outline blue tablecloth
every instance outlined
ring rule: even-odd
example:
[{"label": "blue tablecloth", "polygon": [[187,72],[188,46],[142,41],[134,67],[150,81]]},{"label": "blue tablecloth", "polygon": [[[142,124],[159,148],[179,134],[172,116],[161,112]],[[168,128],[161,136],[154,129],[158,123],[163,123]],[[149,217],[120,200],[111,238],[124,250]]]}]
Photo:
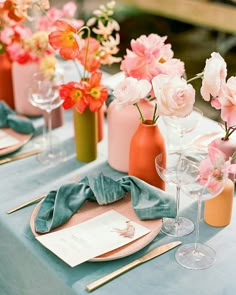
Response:
[{"label": "blue tablecloth", "polygon": [[[60,144],[64,147],[68,155],[66,162],[53,167],[42,166],[34,156],[0,166],[0,185],[1,189],[0,202],[0,295],[7,295],[83,295],[88,294],[84,287],[89,283],[113,271],[152,249],[175,239],[159,233],[153,241],[143,249],[132,255],[118,260],[103,262],[87,262],[72,268],[66,264],[44,247],[34,238],[29,225],[30,216],[35,205],[31,205],[12,214],[7,216],[6,211],[36,196],[44,193],[64,183],[74,179],[102,171],[105,175],[112,176],[115,180],[123,175],[123,174],[111,168],[107,161],[107,152],[106,129],[105,133],[105,139],[99,143],[99,155],[97,160],[88,164],[82,163],[76,160],[73,139],[72,115],[70,111],[65,111],[65,124],[61,127],[53,130],[53,134],[61,140]],[[175,259],[175,249],[136,268],[119,277],[94,291],[94,295],[141,295],[145,294],[154,295],[181,295],[185,294],[198,295],[232,295],[236,293],[235,271],[236,267],[236,209],[234,205],[232,221],[229,226],[222,228],[216,228],[206,225],[202,219],[201,224],[200,240],[212,246],[217,254],[217,260],[213,267],[200,271],[191,271],[180,266]],[[181,214],[195,221],[197,204],[187,197],[181,196]],[[217,123],[205,118],[192,136],[193,137],[203,131],[215,131],[218,127]],[[194,233],[180,239],[183,243],[192,242],[194,238]],[[42,117],[34,121],[35,126],[40,129],[43,122]],[[18,153],[31,148],[32,143],[28,142]],[[164,134],[165,132],[160,119],[160,125]],[[174,189],[170,187],[170,191]]]}]

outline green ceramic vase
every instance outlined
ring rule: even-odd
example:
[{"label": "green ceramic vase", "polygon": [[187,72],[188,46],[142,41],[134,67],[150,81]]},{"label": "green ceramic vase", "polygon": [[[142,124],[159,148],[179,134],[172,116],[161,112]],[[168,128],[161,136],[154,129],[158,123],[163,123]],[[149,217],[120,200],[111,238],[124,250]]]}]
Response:
[{"label": "green ceramic vase", "polygon": [[96,159],[97,157],[97,143],[98,139],[97,124],[97,112],[91,112],[87,107],[84,112],[85,113],[80,114],[79,112],[74,109],[73,111],[74,121],[74,128],[75,144],[76,156],[77,160],[81,161],[82,162],[90,162]]}]

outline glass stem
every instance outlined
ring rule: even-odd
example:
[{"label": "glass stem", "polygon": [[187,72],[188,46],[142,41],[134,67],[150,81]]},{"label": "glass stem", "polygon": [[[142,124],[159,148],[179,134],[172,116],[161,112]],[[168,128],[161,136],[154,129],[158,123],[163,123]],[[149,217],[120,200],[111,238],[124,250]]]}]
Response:
[{"label": "glass stem", "polygon": [[201,215],[201,211],[202,203],[201,196],[199,196],[198,199],[198,203],[197,218],[195,233],[195,250],[197,253],[198,249],[199,238],[200,230],[200,225]]},{"label": "glass stem", "polygon": [[51,110],[49,110],[51,111],[47,110],[48,118],[48,135],[49,149],[49,153],[52,154],[52,123]]},{"label": "glass stem", "polygon": [[176,188],[176,215],[175,222],[178,226],[179,224],[179,212],[180,196],[180,185],[177,185]]}]

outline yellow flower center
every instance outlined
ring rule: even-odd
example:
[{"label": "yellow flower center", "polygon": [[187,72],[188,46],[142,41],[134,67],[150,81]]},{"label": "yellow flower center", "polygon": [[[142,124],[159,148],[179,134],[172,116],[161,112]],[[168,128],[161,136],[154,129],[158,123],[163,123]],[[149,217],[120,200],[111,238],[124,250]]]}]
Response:
[{"label": "yellow flower center", "polygon": [[100,89],[98,88],[92,88],[90,92],[91,96],[96,99],[99,99],[101,94]]}]

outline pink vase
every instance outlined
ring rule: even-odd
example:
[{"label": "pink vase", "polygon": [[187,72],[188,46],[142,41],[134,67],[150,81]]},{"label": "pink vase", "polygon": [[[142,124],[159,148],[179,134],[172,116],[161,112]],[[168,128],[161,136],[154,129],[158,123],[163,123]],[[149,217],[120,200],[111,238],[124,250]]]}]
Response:
[{"label": "pink vase", "polygon": [[[129,105],[122,108],[118,108],[114,99],[114,101],[109,105],[107,112],[108,128],[108,162],[111,167],[119,171],[127,173],[129,169],[129,156],[130,142],[132,137],[140,123],[140,117],[137,109],[134,105]],[[141,100],[139,103],[140,108],[145,118],[149,118],[152,117],[153,111],[153,104],[145,100]]]},{"label": "pink vase", "polygon": [[39,69],[39,67],[37,63],[30,62],[25,64],[19,64],[15,62],[12,65],[12,79],[13,83],[14,99],[15,108],[16,112],[17,112],[24,115],[33,116],[38,116],[43,114],[42,110],[36,107],[35,107],[29,102],[28,97],[28,93],[33,73],[37,72]]}]

